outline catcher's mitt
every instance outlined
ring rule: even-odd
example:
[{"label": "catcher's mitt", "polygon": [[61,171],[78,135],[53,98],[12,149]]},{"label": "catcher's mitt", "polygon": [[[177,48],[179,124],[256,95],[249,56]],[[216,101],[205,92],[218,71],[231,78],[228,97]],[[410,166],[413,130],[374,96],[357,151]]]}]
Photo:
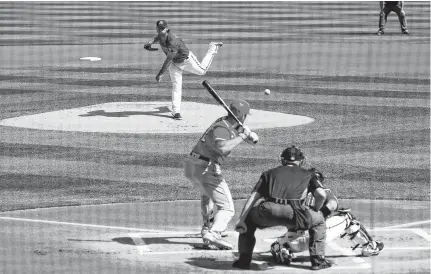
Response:
[{"label": "catcher's mitt", "polygon": [[152,49],[151,44],[146,44],[144,45],[144,49],[145,49],[149,51],[156,51],[159,49],[157,48],[153,48]]}]

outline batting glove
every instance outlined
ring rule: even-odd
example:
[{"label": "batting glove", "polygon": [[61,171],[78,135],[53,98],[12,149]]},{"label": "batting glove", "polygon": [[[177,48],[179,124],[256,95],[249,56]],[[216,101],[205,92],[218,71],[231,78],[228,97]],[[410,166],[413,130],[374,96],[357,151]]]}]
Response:
[{"label": "batting glove", "polygon": [[257,134],[255,132],[251,132],[247,139],[248,140],[252,143],[255,144],[257,143],[259,139]]},{"label": "batting glove", "polygon": [[245,137],[248,138],[251,132],[251,131],[248,126],[242,125],[244,126],[240,126],[240,129],[239,127],[238,131],[240,134],[244,134]]}]

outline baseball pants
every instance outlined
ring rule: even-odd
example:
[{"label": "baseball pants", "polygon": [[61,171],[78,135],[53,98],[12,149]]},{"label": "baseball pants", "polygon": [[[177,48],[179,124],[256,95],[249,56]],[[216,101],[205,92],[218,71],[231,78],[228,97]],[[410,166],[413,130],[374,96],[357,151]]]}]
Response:
[{"label": "baseball pants", "polygon": [[235,211],[232,196],[227,184],[221,173],[220,166],[217,164],[198,159],[192,156],[188,156],[184,164],[184,174],[194,185],[200,192],[201,196],[201,210],[204,221],[206,224],[214,211],[214,205],[217,209],[217,210],[214,216],[214,223],[212,224],[211,231],[218,232],[220,233],[226,230],[228,223],[233,218]]},{"label": "baseball pants", "polygon": [[169,68],[169,72],[172,84],[172,114],[180,113],[181,109],[182,91],[182,75],[184,71],[199,75],[205,75],[210,66],[213,59],[217,52],[217,46],[212,44],[211,43],[206,54],[202,61],[203,62],[199,62],[196,56],[190,51],[189,54],[188,59],[181,63],[172,63]]},{"label": "baseball pants", "polygon": [[399,6],[389,6],[385,5],[383,9],[383,11],[380,15],[379,22],[379,30],[384,31],[386,26],[388,16],[391,11],[394,11],[398,16],[401,27],[401,31],[403,32],[403,31],[407,30],[405,13],[403,9]]},{"label": "baseball pants", "polygon": [[[245,221],[247,229],[246,233],[240,234],[238,244],[238,250],[241,255],[251,256],[256,242],[255,235],[254,237],[257,228],[264,228],[278,226],[285,226],[291,229],[297,229],[297,224],[294,209],[289,205],[284,205],[266,201],[264,201],[253,207]],[[325,256],[326,224],[322,213],[309,210],[311,218],[311,224],[309,229],[308,229],[310,237],[309,242],[309,248],[310,256]]]}]

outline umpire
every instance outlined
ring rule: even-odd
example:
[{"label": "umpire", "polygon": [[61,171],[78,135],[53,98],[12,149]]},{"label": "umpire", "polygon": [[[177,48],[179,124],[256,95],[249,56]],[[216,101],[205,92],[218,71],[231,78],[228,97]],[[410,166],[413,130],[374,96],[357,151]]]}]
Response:
[{"label": "umpire", "polygon": [[394,11],[398,16],[401,28],[401,30],[402,34],[409,35],[409,32],[407,28],[406,17],[404,9],[404,1],[380,1],[380,8],[379,25],[379,29],[377,33],[377,35],[383,35],[385,32],[386,25],[388,16],[390,12]]},{"label": "umpire", "polygon": [[[245,204],[241,214],[235,226],[236,231],[240,233],[238,245],[239,253],[239,259],[233,263],[233,267],[244,269],[249,269],[251,263],[253,250],[256,242],[255,235],[256,229],[277,226],[285,226],[289,229],[293,229],[308,230],[310,235],[309,248],[310,258],[313,270],[317,270],[331,267],[333,263],[325,259],[325,248],[326,226],[323,214],[319,211],[322,207],[326,198],[326,194],[318,180],[314,170],[308,170],[301,167],[305,158],[301,150],[293,146],[287,148],[282,152],[280,161],[282,165],[272,169],[263,172],[259,180]],[[304,205],[307,192],[311,192],[316,200],[313,209]],[[260,199],[260,203],[255,203]]]}]

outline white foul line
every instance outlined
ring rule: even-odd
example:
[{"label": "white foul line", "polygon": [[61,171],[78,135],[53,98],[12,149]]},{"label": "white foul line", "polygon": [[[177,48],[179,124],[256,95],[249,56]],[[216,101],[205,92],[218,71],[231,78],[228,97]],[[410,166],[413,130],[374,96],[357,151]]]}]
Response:
[{"label": "white foul line", "polygon": [[431,246],[429,247],[384,247],[383,251],[384,250],[431,250]]},{"label": "white foul line", "polygon": [[111,226],[91,224],[76,223],[70,222],[53,221],[47,220],[29,219],[25,218],[5,217],[0,217],[0,220],[4,220],[21,221],[28,222],[41,223],[61,225],[65,225],[85,227],[103,228],[108,229],[124,230],[133,231],[138,231],[143,232],[147,234],[175,234],[173,235],[180,234],[189,234],[198,233],[194,231],[167,231],[150,229],[134,228],[127,227]]},{"label": "white foul line", "polygon": [[415,233],[420,236],[421,236],[426,239],[426,240],[431,241],[431,235],[430,235],[427,233],[422,229],[411,229],[411,231]]},{"label": "white foul line", "polygon": [[417,225],[429,223],[431,223],[431,220],[426,220],[428,221],[423,221],[413,222],[402,224],[391,226],[383,227],[387,229],[392,228],[396,228],[407,227]]}]

